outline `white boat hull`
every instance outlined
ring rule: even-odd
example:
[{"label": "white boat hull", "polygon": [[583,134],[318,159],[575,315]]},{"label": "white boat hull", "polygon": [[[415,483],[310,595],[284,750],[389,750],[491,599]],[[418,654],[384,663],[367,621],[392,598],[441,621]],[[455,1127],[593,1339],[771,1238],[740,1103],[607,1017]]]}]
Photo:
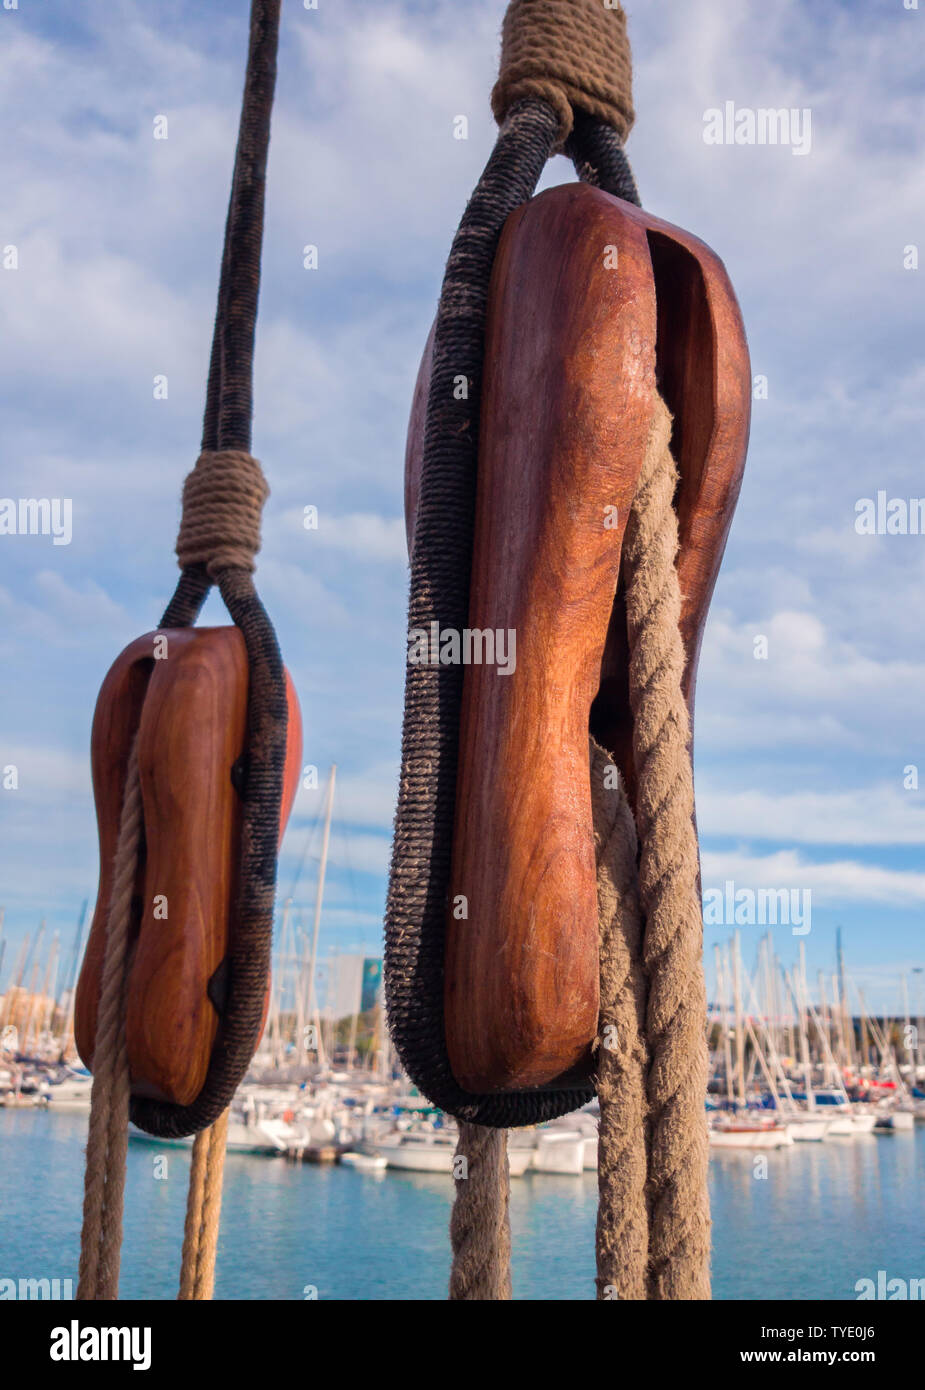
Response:
[{"label": "white boat hull", "polygon": [[787,1128],[794,1142],[820,1142],[824,1140],[829,1129],[829,1122],[825,1119],[808,1118],[810,1119],[788,1119]]},{"label": "white boat hull", "polygon": [[511,1177],[523,1176],[532,1163],[534,1151],[532,1147],[514,1148],[508,1147],[508,1158],[509,1172]]},{"label": "white boat hull", "polygon": [[760,1150],[774,1149],[789,1145],[794,1142],[786,1127],[769,1129],[751,1128],[711,1128],[709,1134],[710,1143],[712,1147]]},{"label": "white boat hull", "polygon": [[352,1151],[346,1151],[339,1156],[341,1164],[361,1172],[374,1173],[380,1173],[385,1171],[388,1165],[386,1157],[380,1154],[369,1154]]},{"label": "white boat hull", "polygon": [[408,1144],[380,1142],[377,1146],[380,1152],[386,1159],[388,1168],[406,1171],[452,1173],[455,1145],[416,1143]]},{"label": "white boat hull", "polygon": [[584,1152],[585,1138],[580,1134],[559,1134],[552,1131],[538,1134],[536,1149],[533,1154],[533,1169],[538,1172],[550,1174],[579,1175],[584,1171]]},{"label": "white boat hull", "polygon": [[869,1134],[873,1131],[876,1120],[875,1114],[850,1112],[846,1106],[836,1112],[829,1125],[829,1135],[835,1137],[852,1137],[863,1134]]},{"label": "white boat hull", "polygon": [[48,1109],[60,1112],[89,1112],[90,1106],[90,1099],[89,1088],[84,1092],[80,1091],[69,1094],[60,1095],[56,1093],[57,1088],[53,1088],[47,1096]]},{"label": "white boat hull", "polygon": [[598,1139],[596,1135],[592,1136],[585,1135],[583,1143],[583,1169],[586,1171],[597,1171],[598,1165]]}]

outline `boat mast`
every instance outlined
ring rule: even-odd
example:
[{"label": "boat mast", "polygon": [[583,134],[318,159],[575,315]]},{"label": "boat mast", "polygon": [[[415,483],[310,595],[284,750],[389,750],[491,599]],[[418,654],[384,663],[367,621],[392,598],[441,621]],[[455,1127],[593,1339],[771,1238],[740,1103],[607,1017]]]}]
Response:
[{"label": "boat mast", "polygon": [[846,984],[842,936],[842,927],[838,925],[836,931],[837,971],[838,975],[838,993],[841,1009],[841,1025],[845,1046],[845,1060],[847,1065],[853,1073],[855,1066],[855,1043],[853,1021],[850,1014]]},{"label": "boat mast", "polygon": [[746,1103],[745,1076],[745,1033],[743,1023],[743,1015],[741,991],[739,941],[739,931],[734,930],[732,953],[734,1001],[736,1027],[736,1068],[737,1096],[739,1104],[744,1107]]},{"label": "boat mast", "polygon": [[717,987],[719,997],[724,1065],[724,1076],[727,1098],[730,1102],[734,1100],[733,1089],[733,1071],[725,974],[720,946],[717,942],[714,947]]},{"label": "boat mast", "polygon": [[282,1014],[284,999],[288,941],[289,937],[289,920],[291,904],[291,898],[287,898],[283,906],[280,951],[277,974],[277,986],[274,992],[276,999],[274,1015],[275,1031],[275,1040],[271,1055],[274,1067],[278,1070],[283,1066]]},{"label": "boat mast", "polygon": [[46,924],[44,917],[41,921],[39,931],[33,949],[31,974],[28,993],[28,1002],[23,1005],[23,1019],[20,1040],[20,1051],[23,1055],[27,1055],[27,1044],[31,1030],[38,980],[38,974],[40,967],[40,951],[44,936]]},{"label": "boat mast", "polygon": [[89,902],[84,898],[76,927],[71,955],[68,966],[64,989],[67,1001],[62,1023],[62,1028],[59,1043],[59,1063],[65,1062],[72,1040],[77,980],[82,957],[83,937]]},{"label": "boat mast", "polygon": [[906,1057],[910,1070],[910,1086],[916,1086],[916,1056],[912,1044],[914,1033],[911,1022],[908,983],[905,971],[902,976],[902,989],[904,1012],[904,1036],[903,1040]]},{"label": "boat mast", "polygon": [[5,996],[4,1005],[3,1027],[4,1033],[12,1022],[17,1000],[21,997],[20,993],[22,980],[28,955],[30,938],[28,933],[21,945]]},{"label": "boat mast", "polygon": [[804,1075],[804,1087],[806,1092],[808,1109],[815,1109],[815,1097],[812,1084],[812,1069],[809,1052],[806,1018],[806,1005],[807,993],[805,969],[805,946],[801,940],[799,947],[799,966],[796,976],[796,980],[798,996],[797,1003],[799,1018],[801,1064]]},{"label": "boat mast", "polygon": [[[768,1050],[767,1060],[754,1026],[749,1021],[747,1025],[758,1058],[778,1111],[782,1111],[781,1097],[771,1071],[776,1074],[786,1095],[790,1110],[796,1110],[791,1088],[775,1046],[773,1037],[766,1025],[763,1030]],[[761,1025],[758,1002],[754,985],[744,968],[743,970],[751,1007],[755,1010],[759,1028]]]},{"label": "boat mast", "polygon": [[311,954],[309,968],[309,1013],[313,1015],[318,1035],[319,1058],[322,1051],[322,1043],[319,1011],[315,985],[318,943],[329,846],[333,802],[337,767],[336,763],[332,763],[328,784],[325,809],[325,817],[313,922]]}]

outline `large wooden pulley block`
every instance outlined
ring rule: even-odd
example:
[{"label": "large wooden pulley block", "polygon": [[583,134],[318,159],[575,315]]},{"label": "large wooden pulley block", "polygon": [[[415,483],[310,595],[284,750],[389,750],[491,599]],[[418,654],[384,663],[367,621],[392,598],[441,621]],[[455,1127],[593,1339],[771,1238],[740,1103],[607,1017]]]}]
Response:
[{"label": "large wooden pulley block", "polygon": [[[143,848],[138,862],[132,918],[132,958],[127,988],[126,1039],[133,1094],[188,1105],[200,1094],[221,1023],[226,982],[224,965],[235,928],[234,911],[241,830],[241,783],[246,774],[245,752],[248,696],[248,668],[244,641],[237,627],[162,629],[137,639],[121,653],[105,678],[96,706],[92,734],[92,773],[97,812],[101,866],[98,897],[76,996],[75,1037],[83,1062],[92,1067],[113,870],[127,769],[136,731],[144,824]],[[302,744],[301,718],[293,686],[287,671],[287,750],[279,835],[285,828],[298,784]]]},{"label": "large wooden pulley block", "polygon": [[[699,646],[744,467],[750,416],[750,367],[740,312],[722,262],[697,238],[587,184],[569,184],[545,192],[517,209],[506,222],[494,265],[486,329],[469,628],[515,634],[516,664],[505,673],[497,665],[471,664],[464,671],[455,823],[445,947],[445,1028],[449,1058],[458,1084],[475,1093],[554,1087],[591,1073],[591,1049],[598,1027],[598,915],[589,769],[589,731],[616,757],[632,801],[634,789],[621,566],[622,543],[659,391],[674,417],[672,450],[681,475],[677,498],[686,695],[692,708]],[[411,539],[421,466],[430,362],[429,344],[417,383],[406,456],[406,508]]]}]

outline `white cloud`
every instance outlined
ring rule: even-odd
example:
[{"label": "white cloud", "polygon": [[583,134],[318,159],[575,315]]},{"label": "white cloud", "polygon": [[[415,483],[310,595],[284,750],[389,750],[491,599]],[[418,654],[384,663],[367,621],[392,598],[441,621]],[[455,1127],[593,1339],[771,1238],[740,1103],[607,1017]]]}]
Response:
[{"label": "white cloud", "polygon": [[882,785],[837,792],[732,790],[722,791],[708,783],[697,787],[698,825],[702,836],[726,836],[790,844],[895,845],[925,845],[925,802],[919,792],[903,790],[900,782],[895,785]]},{"label": "white cloud", "polygon": [[814,905],[854,902],[881,903],[903,908],[925,902],[925,872],[895,870],[848,860],[812,863],[794,851],[786,850],[763,856],[741,850],[729,852],[705,851],[701,857],[704,889],[721,887],[727,879],[734,881],[737,887],[811,889]]},{"label": "white cloud", "polygon": [[[743,306],[755,367],[770,379],[770,401],[755,404],[750,461],[702,657],[697,719],[699,807],[704,833],[788,844],[907,845],[922,843],[917,803],[899,789],[903,764],[920,760],[925,657],[918,619],[925,572],[922,538],[857,538],[853,502],[882,486],[895,496],[919,491],[924,403],[920,343],[922,276],[902,272],[901,251],[925,223],[919,57],[906,13],[787,0],[731,6],[695,0],[686,5],[631,6],[638,118],[629,149],[647,206],[708,240],[725,259]],[[50,750],[11,833],[0,845],[9,892],[60,901],[95,873],[86,792],[77,792],[94,697],[105,668],[133,633],[150,630],[171,577],[180,481],[195,457],[242,73],[245,13],[147,8],[126,0],[80,12],[86,43],[53,32],[59,0],[32,26],[22,8],[0,51],[0,111],[17,137],[6,148],[4,238],[21,246],[21,270],[4,276],[6,466],[34,492],[74,497],[74,543],[64,554],[0,546],[0,659],[7,671],[0,727],[16,748]],[[405,419],[452,232],[492,144],[489,104],[504,0],[385,4],[283,8],[284,53],[273,125],[256,368],[255,439],[272,487],[258,578],[306,710],[306,759],[342,765],[337,814],[348,838],[334,853],[333,893],[357,830],[356,869],[382,877],[395,795],[407,582],[401,506]],[[814,151],[806,160],[779,149],[706,147],[702,111],[725,101],[813,107]],[[805,866],[828,894],[853,888],[886,903],[918,902],[918,876],[853,863],[814,866],[744,854],[743,864]],[[320,507],[322,529],[308,535],[299,524],[306,503]],[[168,372],[170,402],[153,404],[151,376]],[[302,269],[304,243],[320,246],[319,271]],[[170,139],[152,140],[151,118],[168,114]],[[769,661],[752,658],[757,633],[770,637]],[[456,115],[469,116],[469,140],[452,138]],[[572,177],[558,158],[544,182]],[[299,829],[313,811],[300,793]]]}]

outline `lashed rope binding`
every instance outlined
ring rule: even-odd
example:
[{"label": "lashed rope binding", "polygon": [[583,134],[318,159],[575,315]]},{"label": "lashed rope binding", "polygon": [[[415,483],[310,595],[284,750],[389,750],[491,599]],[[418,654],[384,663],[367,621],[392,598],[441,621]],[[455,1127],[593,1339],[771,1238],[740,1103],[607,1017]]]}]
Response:
[{"label": "lashed rope binding", "polygon": [[[709,1297],[709,1219],[706,1193],[705,1050],[699,883],[687,712],[681,689],[683,650],[678,628],[677,521],[671,505],[677,474],[670,452],[670,416],[658,399],[646,459],[624,545],[638,833],[618,777],[605,786],[603,769],[616,771],[606,751],[591,745],[591,763],[601,942],[601,1021],[596,1080],[601,1109],[597,1286],[601,1299]],[[468,609],[484,324],[493,256],[506,215],[532,195],[547,157],[563,148],[581,179],[638,206],[639,196],[622,144],[632,122],[631,65],[623,12],[591,0],[512,0],[505,20],[501,70],[492,101],[501,129],[494,151],[464,215],[450,254],[437,315],[411,567],[409,627],[464,628]],[[480,1155],[470,1178],[458,1178],[451,1230],[454,1259],[449,1291],[453,1299],[510,1298],[505,1136],[490,1133],[572,1111],[591,1097],[592,1089],[479,1096],[462,1091],[451,1074],[442,1027],[444,918],[453,826],[462,671],[459,667],[411,665],[407,671],[401,774],[386,919],[386,996],[391,1033],[407,1071],[428,1097],[460,1119],[459,1155]],[[461,374],[469,383],[468,398],[460,402],[451,388]]]},{"label": "lashed rope binding", "polygon": [[287,707],[284,671],[274,630],[253,585],[254,557],[260,545],[260,516],[268,490],[259,462],[250,455],[254,337],[259,286],[266,165],[278,43],[280,0],[252,0],[247,67],[225,240],[207,390],[201,456],[185,484],[183,513],[177,547],[182,576],[161,621],[162,629],[193,624],[214,581],[245,644],[249,675],[246,751],[235,925],[229,945],[226,1000],[204,1087],[189,1106],[130,1096],[125,1041],[125,993],[131,952],[132,894],[144,826],[136,751],[133,747],[125,784],[112,896],[109,907],[91,1102],[78,1299],[117,1298],[128,1119],[154,1135],[172,1138],[196,1133],[187,1213],[180,1298],[211,1298],[218,1227],[228,1106],[248,1067],[259,1038],[270,959],[278,834],[286,747]]},{"label": "lashed rope binding", "polygon": [[632,63],[624,13],[620,5],[604,6],[603,0],[510,0],[503,22],[500,73],[492,93],[492,107],[499,125],[513,105],[523,99],[542,99],[556,112],[559,128],[553,151],[561,150],[571,134],[575,110],[584,112],[615,131],[623,141],[634,123],[632,92]]}]

